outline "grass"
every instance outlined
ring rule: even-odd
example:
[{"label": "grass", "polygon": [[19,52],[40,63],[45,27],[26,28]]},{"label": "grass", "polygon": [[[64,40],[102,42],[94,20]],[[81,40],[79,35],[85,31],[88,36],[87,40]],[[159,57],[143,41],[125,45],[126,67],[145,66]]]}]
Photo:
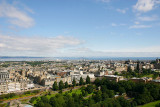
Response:
[{"label": "grass", "polygon": [[6,107],[7,105],[7,103],[3,103],[5,104],[0,104],[0,107]]},{"label": "grass", "polygon": [[[72,92],[68,91],[62,93],[64,96],[66,92],[67,93],[72,96],[73,93],[80,94],[82,94],[80,87],[79,89],[73,89]],[[49,100],[51,97],[55,97],[56,94],[59,94],[57,93],[52,92],[51,94],[46,96]],[[41,97],[42,96],[37,97],[37,100],[33,101],[32,105],[33,103],[33,105],[37,103],[37,101],[39,101]]]},{"label": "grass", "polygon": [[[64,95],[67,93],[72,96],[72,94],[76,93],[77,94],[82,94],[81,89],[81,88],[77,89],[72,89],[74,90],[70,91],[71,90],[67,91],[61,93]],[[55,94],[59,94],[54,92],[54,90],[53,92],[52,90],[50,95],[46,95],[46,96],[49,100],[51,97],[55,97],[57,95]],[[38,97],[37,98],[35,101],[33,101],[32,105],[36,104],[39,100],[40,102],[41,96],[40,96]],[[89,94],[84,98],[87,99],[88,99],[90,95],[91,97],[93,93],[90,94]],[[44,95],[48,93],[43,93]],[[88,97],[87,98],[87,96],[88,96]]]},{"label": "grass", "polygon": [[49,99],[52,97],[53,97],[57,94],[53,94],[45,96]]},{"label": "grass", "polygon": [[150,75],[145,75],[142,77],[151,77],[152,79],[153,75],[154,74],[148,74]]},{"label": "grass", "polygon": [[[4,100],[9,100],[18,98],[31,96],[32,95],[36,95],[36,93],[32,93],[28,94],[16,95],[13,97],[9,98],[5,98],[2,100],[6,101]],[[1,107],[1,106],[0,105],[0,107]]]},{"label": "grass", "polygon": [[93,95],[93,93],[89,94],[83,99],[87,99]]},{"label": "grass", "polygon": [[156,104],[160,103],[160,100],[153,102],[145,104],[146,105],[138,106],[139,107],[155,107]]},{"label": "grass", "polygon": [[[81,89],[77,89],[73,90],[71,91],[73,92],[67,91],[69,95],[73,96],[72,95],[73,93],[80,94],[82,94]],[[66,92],[65,91],[65,93],[66,93]]]},{"label": "grass", "polygon": [[27,104],[29,100],[30,99],[23,99],[25,100],[20,100],[22,104]]}]

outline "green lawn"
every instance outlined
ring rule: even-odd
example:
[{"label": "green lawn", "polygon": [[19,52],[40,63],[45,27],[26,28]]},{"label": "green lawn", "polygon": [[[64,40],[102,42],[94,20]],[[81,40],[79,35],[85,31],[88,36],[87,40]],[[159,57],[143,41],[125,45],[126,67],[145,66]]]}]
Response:
[{"label": "green lawn", "polygon": [[52,97],[53,97],[57,94],[53,94],[45,96],[49,99]]},{"label": "green lawn", "polygon": [[30,96],[32,95],[36,95],[36,93],[32,93],[28,94],[16,95],[10,98],[5,98],[2,100],[8,100],[17,98]]},{"label": "green lawn", "polygon": [[145,104],[146,105],[138,106],[141,107],[155,107],[156,104],[160,103],[160,100],[153,102]]},{"label": "green lawn", "polygon": [[24,100],[20,100],[22,104],[27,104],[29,100],[30,99],[22,99]]},{"label": "green lawn", "polygon": [[[64,94],[68,92],[68,94],[72,96],[73,93],[80,94],[81,94],[81,90],[79,89],[73,89],[72,92],[69,91],[61,93]],[[54,97],[57,93],[52,92],[51,95],[49,95],[45,96],[49,99],[52,97]],[[37,100],[36,100],[31,104],[36,104],[37,102]],[[40,96],[36,98],[39,99],[39,101],[41,96]],[[44,92],[44,94],[45,94],[45,93]]]},{"label": "green lawn", "polygon": [[6,107],[7,105],[5,102],[4,104],[0,104],[0,107]]},{"label": "green lawn", "polygon": [[[80,94],[82,94],[80,87],[79,89],[72,89],[74,90],[70,91],[71,90],[63,92],[62,94],[65,95],[67,93],[72,96],[73,93]],[[46,96],[49,100],[50,98],[55,96],[55,95],[59,93],[55,93],[53,90],[51,93],[51,94]],[[37,103],[37,101],[39,101],[41,97],[40,95],[38,98],[37,96],[37,100],[33,101],[32,105],[33,103],[33,105]],[[90,94],[89,94],[84,98],[87,99],[88,99],[90,95],[91,97],[93,93]],[[44,94],[45,96],[45,93]],[[47,94],[47,93],[46,92],[46,94]],[[87,96],[88,96],[88,97],[87,98]]]},{"label": "green lawn", "polygon": [[81,89],[74,89],[76,90],[72,90],[72,92],[68,91],[66,92],[70,92],[68,94],[72,96],[73,93],[80,94],[82,94]]},{"label": "green lawn", "polygon": [[151,77],[152,79],[153,75],[154,74],[148,74],[150,75],[145,75],[142,77]]}]

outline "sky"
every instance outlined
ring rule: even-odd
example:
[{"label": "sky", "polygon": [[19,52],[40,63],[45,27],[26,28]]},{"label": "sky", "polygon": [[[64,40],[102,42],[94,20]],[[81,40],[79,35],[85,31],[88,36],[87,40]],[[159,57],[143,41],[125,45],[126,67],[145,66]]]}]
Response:
[{"label": "sky", "polygon": [[0,0],[0,56],[21,56],[54,57],[159,57],[160,55],[160,0]]}]

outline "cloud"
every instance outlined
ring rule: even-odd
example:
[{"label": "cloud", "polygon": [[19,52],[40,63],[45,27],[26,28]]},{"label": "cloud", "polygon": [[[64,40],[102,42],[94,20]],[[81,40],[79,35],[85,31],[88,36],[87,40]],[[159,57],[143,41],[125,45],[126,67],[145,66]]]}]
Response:
[{"label": "cloud", "polygon": [[160,51],[160,46],[155,46],[140,48],[142,47],[132,49],[132,48],[127,49],[121,48],[123,49],[101,50],[94,50],[86,47],[82,47],[83,41],[80,40],[76,38],[70,36],[66,36],[48,37],[27,37],[9,36],[0,34],[0,56],[43,56],[52,57],[57,56],[64,57],[62,56],[73,57],[97,57],[109,56],[113,57],[117,56],[118,57],[123,57],[140,56],[144,57],[145,56],[156,56],[160,55],[159,49]]},{"label": "cloud", "polygon": [[122,24],[111,23],[111,26],[115,27],[118,26],[125,26],[127,24],[120,23]]},{"label": "cloud", "polygon": [[131,49],[132,48],[128,49],[112,50],[104,50],[98,51],[100,50],[94,50],[89,48],[83,47],[79,48],[75,48],[68,50],[68,57],[74,57],[72,56],[77,57],[156,57],[160,55],[160,52],[157,50],[160,50],[160,46],[152,46],[154,47],[150,47]]},{"label": "cloud", "polygon": [[50,55],[50,56],[61,51],[61,49],[67,48],[69,47],[73,47],[81,44],[83,42],[73,37],[69,36],[64,36],[50,37],[52,38],[46,37],[24,37],[12,36],[8,36],[0,34],[0,51],[1,51],[0,55],[19,55],[32,55],[41,56],[39,55],[45,56]]},{"label": "cloud", "polygon": [[146,46],[140,47],[140,46],[136,48],[133,47],[120,49],[105,51],[108,52],[154,52],[158,53],[159,52],[160,54],[160,45],[158,46]]},{"label": "cloud", "polygon": [[[5,3],[7,2],[2,2],[0,5],[0,17],[3,17],[8,19],[11,24],[21,27],[26,28],[32,27],[34,24],[34,20],[24,12],[21,10],[20,10],[14,6],[10,4]],[[28,10],[32,11],[31,10],[31,9],[28,8]]]},{"label": "cloud", "polygon": [[5,46],[5,45],[1,43],[0,44],[0,48],[6,47]]},{"label": "cloud", "polygon": [[141,16],[137,18],[138,20],[143,21],[153,21],[158,20],[158,16],[154,15],[152,16]]},{"label": "cloud", "polygon": [[137,24],[135,25],[139,24],[141,24],[137,21],[133,23]]},{"label": "cloud", "polygon": [[128,28],[133,29],[134,29],[137,28],[135,29],[142,28],[149,28],[153,26],[149,25],[143,25],[135,24],[137,25],[133,25]]},{"label": "cloud", "polygon": [[156,5],[160,3],[160,1],[158,0],[138,0],[138,3],[137,1],[136,5],[133,6],[133,9],[139,12],[147,12],[153,10],[156,6]]},{"label": "cloud", "polygon": [[116,11],[121,13],[125,14],[128,9],[128,8],[124,9],[116,9]]},{"label": "cloud", "polygon": [[116,27],[114,26],[119,26],[117,24],[113,23],[110,25]]},{"label": "cloud", "polygon": [[106,3],[110,2],[110,0],[96,0],[98,1]]}]

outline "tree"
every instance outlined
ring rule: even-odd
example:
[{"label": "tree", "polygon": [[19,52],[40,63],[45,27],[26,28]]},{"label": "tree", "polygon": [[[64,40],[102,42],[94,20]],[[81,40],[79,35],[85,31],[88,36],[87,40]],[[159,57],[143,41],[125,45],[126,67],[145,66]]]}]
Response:
[{"label": "tree", "polygon": [[90,95],[93,91],[93,86],[91,85],[88,85],[86,88],[86,90]]},{"label": "tree", "polygon": [[50,103],[52,106],[53,107],[59,107],[59,105],[56,98],[55,97],[51,97],[50,99]]},{"label": "tree", "polygon": [[156,107],[160,107],[160,103],[159,103],[154,106]]},{"label": "tree", "polygon": [[67,105],[66,103],[67,107],[75,107],[73,98],[69,96],[68,99],[67,103],[66,101]]},{"label": "tree", "polygon": [[141,62],[137,61],[137,65],[136,70],[139,72],[140,69],[139,64]]},{"label": "tree", "polygon": [[131,73],[132,71],[131,67],[129,66],[128,65],[127,72]]},{"label": "tree", "polygon": [[97,79],[94,81],[94,83],[97,87],[100,86],[100,82],[99,78],[95,78]]},{"label": "tree", "polygon": [[102,96],[102,100],[104,101],[108,98],[109,98],[108,94],[107,93],[103,93]]},{"label": "tree", "polygon": [[41,101],[37,103],[33,106],[38,107],[45,107],[44,103]]},{"label": "tree", "polygon": [[86,84],[90,84],[90,78],[87,74],[86,83]]},{"label": "tree", "polygon": [[121,94],[125,93],[125,89],[122,87],[120,87],[119,90],[120,95],[123,95]]},{"label": "tree", "polygon": [[59,83],[59,90],[61,90],[65,87],[64,86],[62,79]]},{"label": "tree", "polygon": [[65,88],[68,88],[68,82],[66,80],[65,84]]},{"label": "tree", "polygon": [[96,102],[98,102],[102,100],[102,92],[99,90],[94,96],[95,103]]},{"label": "tree", "polygon": [[46,96],[42,96],[41,99],[42,102],[45,103],[49,103],[49,101],[47,97]]},{"label": "tree", "polygon": [[33,103],[37,98],[38,97],[33,97],[28,101],[31,103]]},{"label": "tree", "polygon": [[79,85],[83,85],[84,82],[82,77],[81,76],[79,83]]},{"label": "tree", "polygon": [[45,107],[53,107],[48,103],[44,103]]},{"label": "tree", "polygon": [[131,106],[130,102],[125,99],[123,98],[125,97],[118,97],[117,99],[119,102],[121,106],[122,107],[131,107]]},{"label": "tree", "polygon": [[85,92],[87,91],[83,90],[82,91],[82,95],[85,96]]},{"label": "tree", "polygon": [[76,82],[75,77],[72,82],[73,87],[76,86]]},{"label": "tree", "polygon": [[114,75],[118,75],[120,73],[116,72],[115,71]]},{"label": "tree", "polygon": [[153,79],[156,79],[159,75],[158,74],[154,74],[153,77]]},{"label": "tree", "polygon": [[58,86],[56,80],[53,85],[53,90],[56,91],[58,90]]},{"label": "tree", "polygon": [[114,96],[114,91],[113,90],[109,90],[107,94],[109,95],[109,98],[113,98]]}]

